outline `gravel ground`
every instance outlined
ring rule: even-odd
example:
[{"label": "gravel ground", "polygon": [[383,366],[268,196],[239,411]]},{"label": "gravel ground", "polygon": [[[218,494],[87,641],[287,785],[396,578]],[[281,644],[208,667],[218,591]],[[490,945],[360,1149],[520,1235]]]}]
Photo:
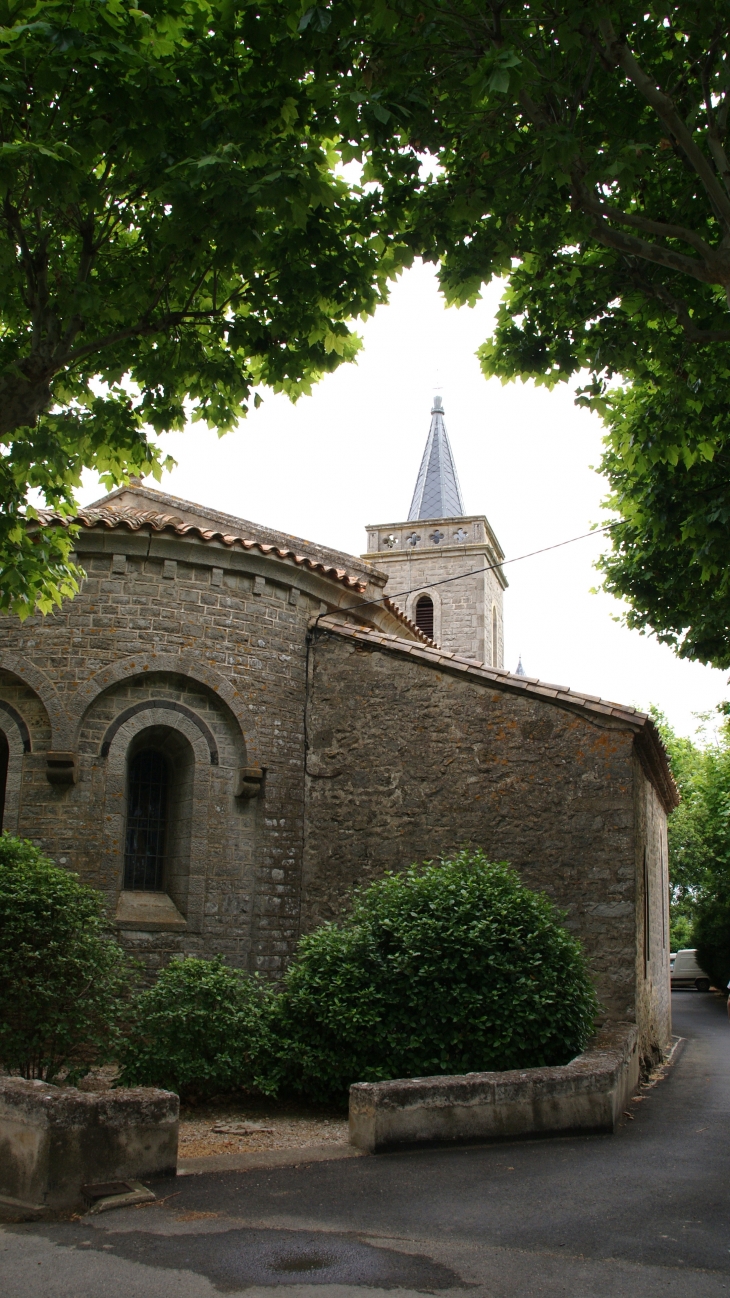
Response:
[{"label": "gravel ground", "polygon": [[[347,1115],[321,1106],[310,1106],[248,1098],[239,1100],[222,1098],[194,1106],[180,1104],[179,1158],[199,1158],[217,1154],[292,1149],[316,1145],[347,1145],[349,1141]],[[111,1065],[93,1070],[79,1083],[80,1089],[91,1091],[109,1090],[116,1076],[117,1068]]]},{"label": "gravel ground", "polygon": [[181,1158],[197,1158],[215,1154],[289,1149],[322,1144],[345,1145],[349,1143],[348,1124],[344,1115],[291,1107],[218,1104],[213,1103],[192,1108],[186,1106],[181,1109],[179,1154]]}]

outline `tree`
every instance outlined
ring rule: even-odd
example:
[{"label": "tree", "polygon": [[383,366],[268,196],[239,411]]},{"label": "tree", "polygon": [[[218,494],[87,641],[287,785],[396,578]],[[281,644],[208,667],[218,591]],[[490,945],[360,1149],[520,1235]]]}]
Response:
[{"label": "tree", "polygon": [[225,432],[246,412],[253,389],[263,385],[295,396],[356,352],[358,344],[346,321],[371,312],[387,294],[387,281],[411,255],[385,225],[380,195],[354,189],[335,173],[333,105],[310,74],[309,40],[283,0],[233,4],[226,0],[153,0],[142,9],[122,0],[0,0],[0,500],[0,606],[24,615],[37,605],[45,611],[75,589],[75,570],[68,562],[74,537],[63,528],[27,530],[21,516],[29,489],[38,488],[49,506],[71,514],[82,468],[95,469],[112,485],[134,470],[159,476],[163,459],[146,433],[182,428],[189,416]]},{"label": "tree", "polygon": [[[494,334],[479,351],[484,374],[553,385],[588,371],[577,401],[598,411],[609,425],[606,470],[620,518],[605,566],[607,587],[630,601],[632,625],[655,630],[687,656],[719,663],[730,661],[730,594],[724,577],[730,498],[726,471],[730,382],[730,163],[727,150],[730,12],[721,0],[638,5],[622,0],[594,7],[572,0],[382,0],[377,4],[350,2],[306,12],[303,23],[319,15],[320,75],[336,84],[341,132],[352,148],[367,151],[366,178],[379,182],[399,221],[406,206],[413,250],[440,264],[441,285],[449,303],[473,302],[487,281],[502,275],[508,281]],[[418,165],[424,153],[436,155],[440,167],[434,178],[419,182]],[[667,544],[673,548],[672,572],[660,561]],[[662,491],[672,497],[670,514],[663,508]]]},{"label": "tree", "polygon": [[[629,602],[626,623],[641,631],[654,630],[659,640],[670,644],[679,655],[726,668],[730,665],[730,568],[728,558],[730,511],[730,366],[717,356],[710,367],[701,351],[685,360],[685,371],[692,381],[656,366],[644,378],[614,393],[611,405],[611,424],[602,465],[613,489],[609,502],[621,519],[611,532],[613,549],[599,561],[606,589]],[[668,428],[682,427],[686,450],[673,463],[662,449]]]}]

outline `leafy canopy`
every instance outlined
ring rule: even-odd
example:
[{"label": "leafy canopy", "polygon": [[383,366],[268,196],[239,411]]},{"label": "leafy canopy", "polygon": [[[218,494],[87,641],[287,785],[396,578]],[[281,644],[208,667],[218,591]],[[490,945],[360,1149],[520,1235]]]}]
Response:
[{"label": "leafy canopy", "polygon": [[120,1023],[133,979],[131,967],[122,949],[106,933],[101,894],[80,883],[75,875],[55,865],[32,844],[5,834],[0,835],[0,1066],[8,1071],[53,1082],[64,1069],[69,1083],[86,1073],[91,1065],[113,1060],[120,1040]]},{"label": "leafy canopy", "polygon": [[152,0],[141,9],[131,0],[0,0],[0,524],[0,606],[24,615],[37,605],[45,612],[76,589],[76,573],[68,558],[74,538],[62,527],[27,532],[20,520],[29,488],[39,488],[49,506],[70,513],[82,468],[96,469],[110,486],[131,470],[160,475],[163,459],[144,431],[181,429],[189,415],[225,432],[246,412],[254,389],[263,385],[295,397],[326,372],[354,356],[359,344],[346,322],[372,312],[387,293],[387,282],[412,255],[384,222],[381,194],[351,188],[335,171],[333,141],[337,128],[328,88],[312,78],[308,32],[297,33],[298,14],[283,0],[232,4],[227,0]]},{"label": "leafy canopy", "polygon": [[327,924],[301,940],[274,1011],[271,1034],[278,1045],[278,1087],[319,1100],[345,1100],[350,1083],[393,1078],[560,1064],[579,1053],[592,1033],[597,1002],[579,942],[562,927],[560,917],[546,897],[528,890],[505,863],[490,863],[481,852],[462,852],[452,860],[417,866],[374,883],[357,896],[351,914],[339,925]]},{"label": "leafy canopy", "polygon": [[[726,560],[730,503],[727,468],[730,379],[730,165],[727,148],[730,12],[723,0],[637,5],[628,0],[593,7],[576,0],[377,0],[346,0],[318,13],[319,75],[330,77],[337,91],[341,135],[367,158],[366,176],[379,182],[398,222],[406,209],[413,250],[440,264],[441,285],[449,303],[475,302],[484,283],[503,276],[507,285],[493,335],[479,350],[484,374],[551,385],[583,376],[577,400],[599,412],[608,425],[607,471],[619,520],[605,565],[607,587],[629,602],[631,625],[656,631],[688,657],[730,665],[730,589]],[[425,182],[417,174],[424,153],[438,158],[438,172]]]}]

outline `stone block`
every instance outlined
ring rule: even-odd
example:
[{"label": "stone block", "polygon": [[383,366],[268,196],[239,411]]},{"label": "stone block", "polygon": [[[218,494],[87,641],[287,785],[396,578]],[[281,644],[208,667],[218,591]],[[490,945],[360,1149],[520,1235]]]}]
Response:
[{"label": "stone block", "polygon": [[133,1088],[91,1093],[11,1076],[0,1078],[0,1206],[5,1210],[40,1213],[77,1210],[86,1206],[81,1187],[91,1184],[177,1174],[179,1098],[171,1092],[150,1088]]},{"label": "stone block", "polygon": [[124,890],[119,893],[115,914],[115,923],[122,928],[137,930],[168,931],[181,931],[187,928],[186,920],[166,893],[158,892]]},{"label": "stone block", "polygon": [[565,1066],[395,1080],[376,1083],[357,1083],[350,1088],[349,1119],[351,1144],[370,1152],[423,1145],[468,1143],[535,1135],[616,1131],[630,1097],[638,1085],[640,1064],[637,1026],[625,1024],[609,1030],[592,1047]]}]

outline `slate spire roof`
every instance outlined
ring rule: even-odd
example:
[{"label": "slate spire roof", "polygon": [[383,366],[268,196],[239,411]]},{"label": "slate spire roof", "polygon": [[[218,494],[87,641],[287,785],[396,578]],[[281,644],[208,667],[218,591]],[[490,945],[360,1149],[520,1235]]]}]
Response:
[{"label": "slate spire roof", "polygon": [[445,425],[441,397],[437,395],[434,399],[431,415],[431,424],[408,517],[408,522],[422,519],[456,518],[465,516],[465,512],[457,474]]}]

